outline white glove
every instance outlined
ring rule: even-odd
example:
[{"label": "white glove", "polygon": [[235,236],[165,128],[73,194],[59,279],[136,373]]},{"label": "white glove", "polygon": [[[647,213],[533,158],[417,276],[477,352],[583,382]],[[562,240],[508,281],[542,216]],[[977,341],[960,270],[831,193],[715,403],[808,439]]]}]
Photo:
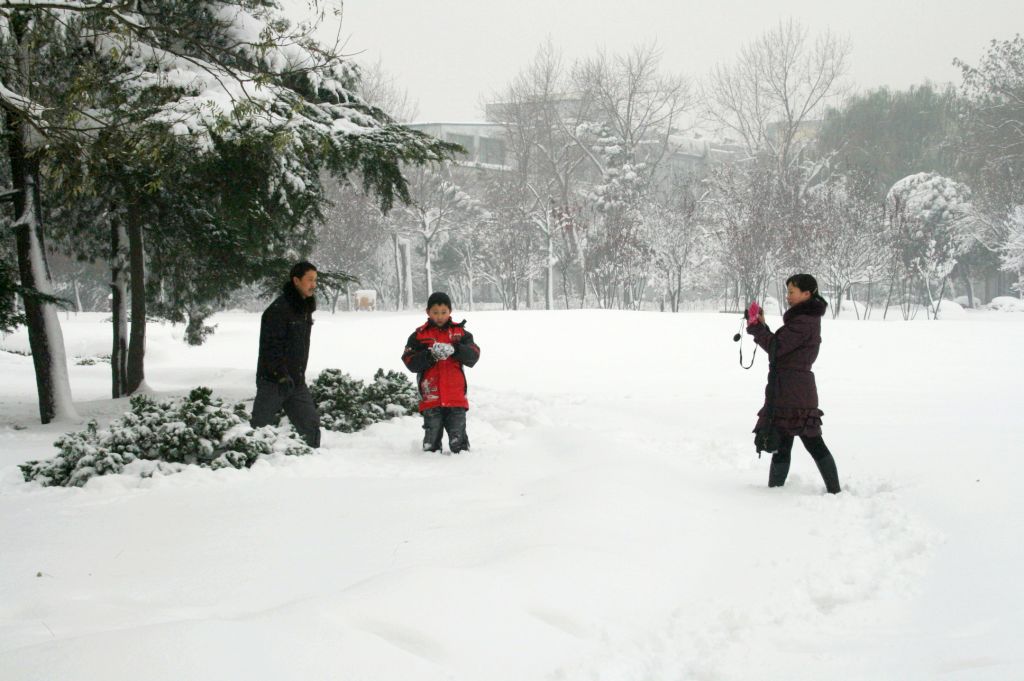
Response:
[{"label": "white glove", "polygon": [[449,357],[455,352],[453,345],[448,343],[436,343],[431,346],[431,352],[434,358],[439,361]]}]

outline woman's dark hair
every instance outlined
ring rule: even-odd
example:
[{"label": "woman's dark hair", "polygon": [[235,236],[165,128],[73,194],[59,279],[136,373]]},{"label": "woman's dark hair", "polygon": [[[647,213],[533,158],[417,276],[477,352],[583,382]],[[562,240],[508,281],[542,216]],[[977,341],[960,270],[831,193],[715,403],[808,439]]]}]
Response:
[{"label": "woman's dark hair", "polygon": [[806,292],[811,292],[811,300],[818,300],[826,306],[829,304],[819,293],[817,281],[812,275],[803,273],[793,275],[786,280],[787,286],[791,284],[800,290]]},{"label": "woman's dark hair", "polygon": [[291,268],[289,282],[291,281],[291,278],[302,278],[310,271],[317,271],[317,268],[311,263],[307,261],[302,261],[297,263]]},{"label": "woman's dark hair", "polygon": [[819,297],[818,286],[816,279],[810,274],[803,273],[790,276],[786,281],[787,286],[791,284],[800,290],[806,292],[811,292],[814,296]]}]

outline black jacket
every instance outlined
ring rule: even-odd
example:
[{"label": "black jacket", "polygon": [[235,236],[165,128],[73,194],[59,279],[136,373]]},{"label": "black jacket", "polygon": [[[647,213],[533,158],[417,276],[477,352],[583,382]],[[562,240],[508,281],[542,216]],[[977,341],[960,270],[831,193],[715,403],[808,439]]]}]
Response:
[{"label": "black jacket", "polygon": [[290,281],[283,287],[283,293],[262,313],[257,378],[276,382],[289,375],[297,384],[305,383],[305,372],[308,360],[313,312],[316,306],[315,297],[304,299]]}]

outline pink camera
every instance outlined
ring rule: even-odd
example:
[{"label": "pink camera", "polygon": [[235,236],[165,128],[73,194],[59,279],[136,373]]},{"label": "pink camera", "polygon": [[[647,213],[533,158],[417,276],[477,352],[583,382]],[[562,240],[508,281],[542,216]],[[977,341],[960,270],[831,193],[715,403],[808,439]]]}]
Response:
[{"label": "pink camera", "polygon": [[750,305],[745,313],[745,317],[749,325],[756,323],[761,312],[761,308],[755,300]]}]

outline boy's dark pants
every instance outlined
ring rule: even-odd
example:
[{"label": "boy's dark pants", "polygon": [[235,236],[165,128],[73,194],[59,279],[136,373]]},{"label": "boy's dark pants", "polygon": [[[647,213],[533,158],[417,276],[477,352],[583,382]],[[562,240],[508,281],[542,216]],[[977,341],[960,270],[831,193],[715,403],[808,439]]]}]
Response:
[{"label": "boy's dark pants", "polygon": [[424,451],[433,452],[440,451],[442,447],[442,432],[447,430],[451,452],[456,453],[469,449],[469,442],[466,432],[466,409],[457,407],[436,407],[422,411],[424,433],[423,447]]},{"label": "boy's dark pants", "polygon": [[320,420],[316,405],[307,386],[303,383],[296,385],[289,390],[284,389],[280,384],[257,378],[257,393],[254,403],[250,425],[254,428],[277,423],[277,414],[283,408],[294,428],[308,445],[315,448],[320,446]]}]

